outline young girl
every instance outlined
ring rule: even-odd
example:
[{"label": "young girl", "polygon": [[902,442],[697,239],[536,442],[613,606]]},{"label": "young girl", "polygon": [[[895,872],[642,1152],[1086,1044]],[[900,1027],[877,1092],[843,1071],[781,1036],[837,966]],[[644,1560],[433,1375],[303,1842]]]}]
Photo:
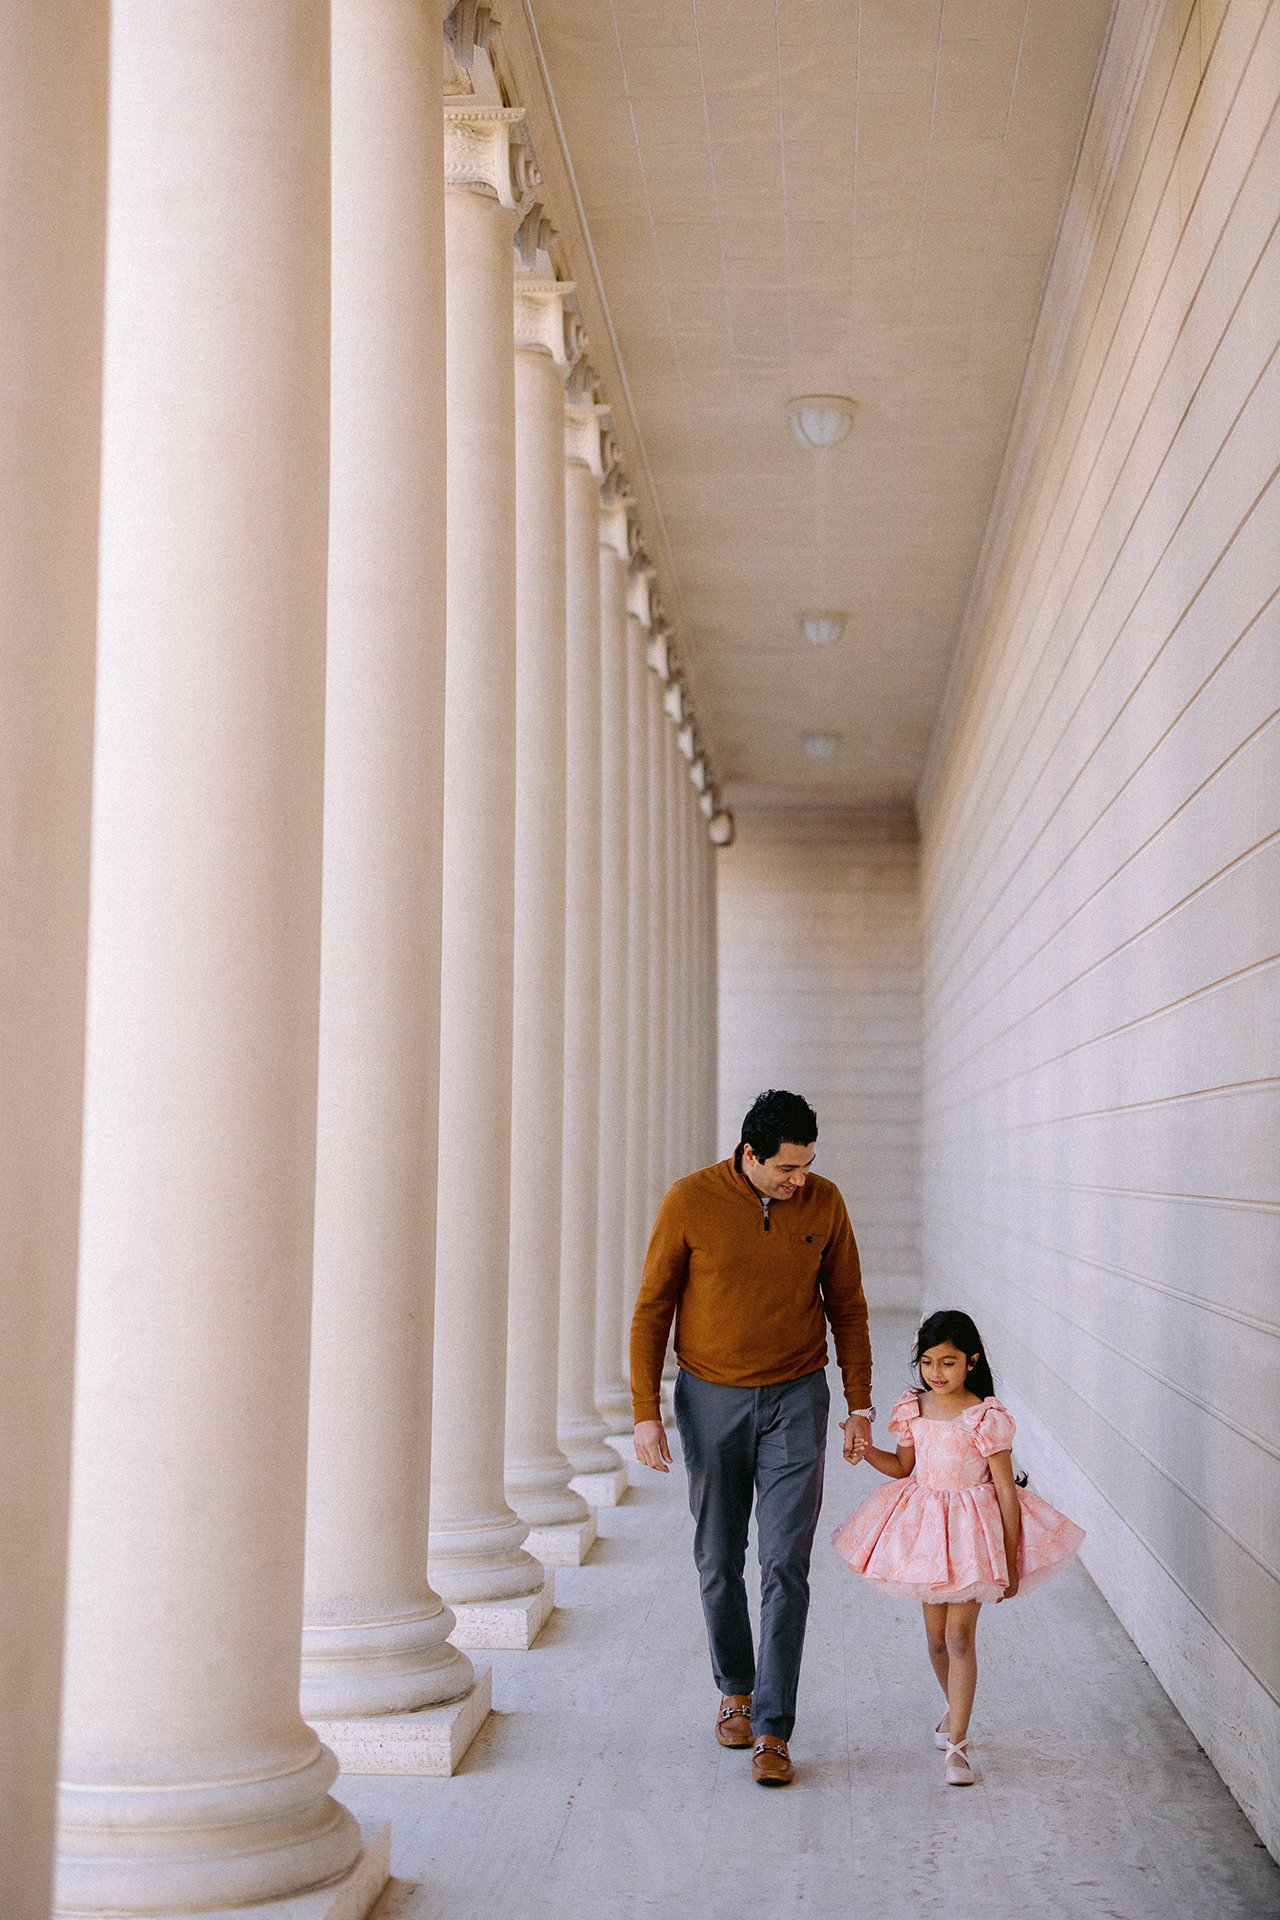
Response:
[{"label": "young girl", "polygon": [[981,1604],[1014,1597],[1046,1581],[1071,1557],[1084,1535],[1076,1524],[1015,1483],[1010,1452],[1016,1423],[994,1395],[992,1373],[974,1322],[963,1312],[947,1310],[931,1314],[919,1328],[912,1359],[925,1388],[902,1394],[892,1409],[888,1428],[898,1439],[896,1454],[859,1441],[846,1443],[846,1459],[866,1459],[892,1482],[865,1499],[833,1534],[833,1545],[854,1571],[890,1593],[921,1600],[930,1660],[946,1701],[946,1710],[935,1731],[935,1744],[946,1751],[945,1779],[956,1786],[974,1783],[966,1742],[977,1677],[975,1634]]}]

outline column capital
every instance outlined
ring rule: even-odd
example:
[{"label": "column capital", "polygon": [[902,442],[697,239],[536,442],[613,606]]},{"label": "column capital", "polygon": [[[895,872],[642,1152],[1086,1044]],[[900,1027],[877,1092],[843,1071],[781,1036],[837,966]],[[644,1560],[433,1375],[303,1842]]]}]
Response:
[{"label": "column capital", "polygon": [[445,187],[473,191],[496,199],[501,206],[524,215],[541,181],[541,173],[527,139],[527,116],[523,108],[506,108],[469,100],[447,100],[444,110]]},{"label": "column capital", "polygon": [[733,813],[723,808],[714,811],[711,817],[708,832],[712,844],[721,849],[726,848],[732,844],[735,836],[735,826]]},{"label": "column capital", "polygon": [[663,710],[678,728],[685,722],[685,698],[682,683],[673,670],[668,680],[663,700]]},{"label": "column capital", "polygon": [[575,283],[541,275],[517,274],[514,284],[514,324],[516,349],[548,354],[558,368],[567,371],[578,357],[584,343],[581,322],[572,304]]},{"label": "column capital", "polygon": [[605,473],[603,446],[603,420],[609,410],[602,404],[587,400],[567,404],[565,419],[565,449],[567,464],[586,466],[598,482],[603,481]]},{"label": "column capital", "polygon": [[627,599],[627,612],[648,630],[653,624],[651,601],[651,583],[654,570],[646,564],[642,569],[634,573],[628,582]]},{"label": "column capital", "polygon": [[692,759],[690,767],[690,780],[696,791],[700,796],[705,796],[709,783],[709,775],[705,757],[700,752]]},{"label": "column capital", "polygon": [[621,560],[625,562],[627,558],[627,509],[622,503],[610,503],[601,505],[600,516],[600,547],[609,549]]},{"label": "column capital", "polygon": [[[696,731],[691,718],[686,718],[677,733],[677,744],[682,757],[692,765],[697,753]],[[691,711],[685,706],[686,715]]]},{"label": "column capital", "polygon": [[646,652],[647,665],[664,683],[669,679],[672,671],[673,663],[668,633],[664,630],[658,629],[651,632]]}]

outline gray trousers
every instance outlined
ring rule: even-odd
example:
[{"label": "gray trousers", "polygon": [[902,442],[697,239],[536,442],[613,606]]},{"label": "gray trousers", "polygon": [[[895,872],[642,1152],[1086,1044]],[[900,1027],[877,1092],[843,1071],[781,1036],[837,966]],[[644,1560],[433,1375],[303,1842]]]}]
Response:
[{"label": "gray trousers", "polygon": [[[809,1600],[808,1565],[822,1498],[829,1391],[824,1371],[775,1386],[733,1387],[709,1383],[681,1370],[675,1387],[675,1412],[688,1478],[690,1507],[695,1523],[694,1547],[714,1677],[722,1694],[754,1694],[751,1718],[755,1735],[791,1738]],[[755,1652],[743,1575],[753,1495],[755,1500],[761,1580],[760,1647]]]}]

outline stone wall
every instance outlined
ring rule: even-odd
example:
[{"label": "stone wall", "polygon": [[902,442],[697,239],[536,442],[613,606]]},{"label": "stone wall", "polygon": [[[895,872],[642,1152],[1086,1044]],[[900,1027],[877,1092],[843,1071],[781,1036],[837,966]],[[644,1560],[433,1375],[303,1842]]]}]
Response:
[{"label": "stone wall", "polygon": [[845,1195],[860,1245],[868,1296],[877,1307],[915,1307],[919,1296],[918,1124],[919,1120],[919,938],[917,834],[911,814],[753,813],[739,808],[737,842],[718,859],[720,966],[720,1147],[725,1155],[736,1145],[741,1117],[757,1093],[768,1086],[788,1086],[810,1098],[820,1118],[818,1170],[836,1181]]},{"label": "stone wall", "polygon": [[1252,0],[1210,5],[1118,0],[967,620],[922,795],[924,1284],[926,1304],[970,1307],[989,1341],[1035,1482],[1089,1527],[1084,1562],[1270,1847],[1280,1846],[1280,1516],[1275,1465],[1280,1449],[1277,952],[1280,947],[1277,564],[1280,506],[1275,487],[1280,257],[1273,230],[1280,193],[1280,10]]}]

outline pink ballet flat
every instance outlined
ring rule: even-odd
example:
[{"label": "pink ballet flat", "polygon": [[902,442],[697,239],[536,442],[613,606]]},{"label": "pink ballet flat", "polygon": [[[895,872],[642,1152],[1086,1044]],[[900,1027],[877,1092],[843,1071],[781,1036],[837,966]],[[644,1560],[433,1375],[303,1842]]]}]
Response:
[{"label": "pink ballet flat", "polygon": [[956,1743],[947,1740],[945,1776],[947,1784],[961,1786],[975,1784],[975,1776],[966,1751],[967,1739]]}]

